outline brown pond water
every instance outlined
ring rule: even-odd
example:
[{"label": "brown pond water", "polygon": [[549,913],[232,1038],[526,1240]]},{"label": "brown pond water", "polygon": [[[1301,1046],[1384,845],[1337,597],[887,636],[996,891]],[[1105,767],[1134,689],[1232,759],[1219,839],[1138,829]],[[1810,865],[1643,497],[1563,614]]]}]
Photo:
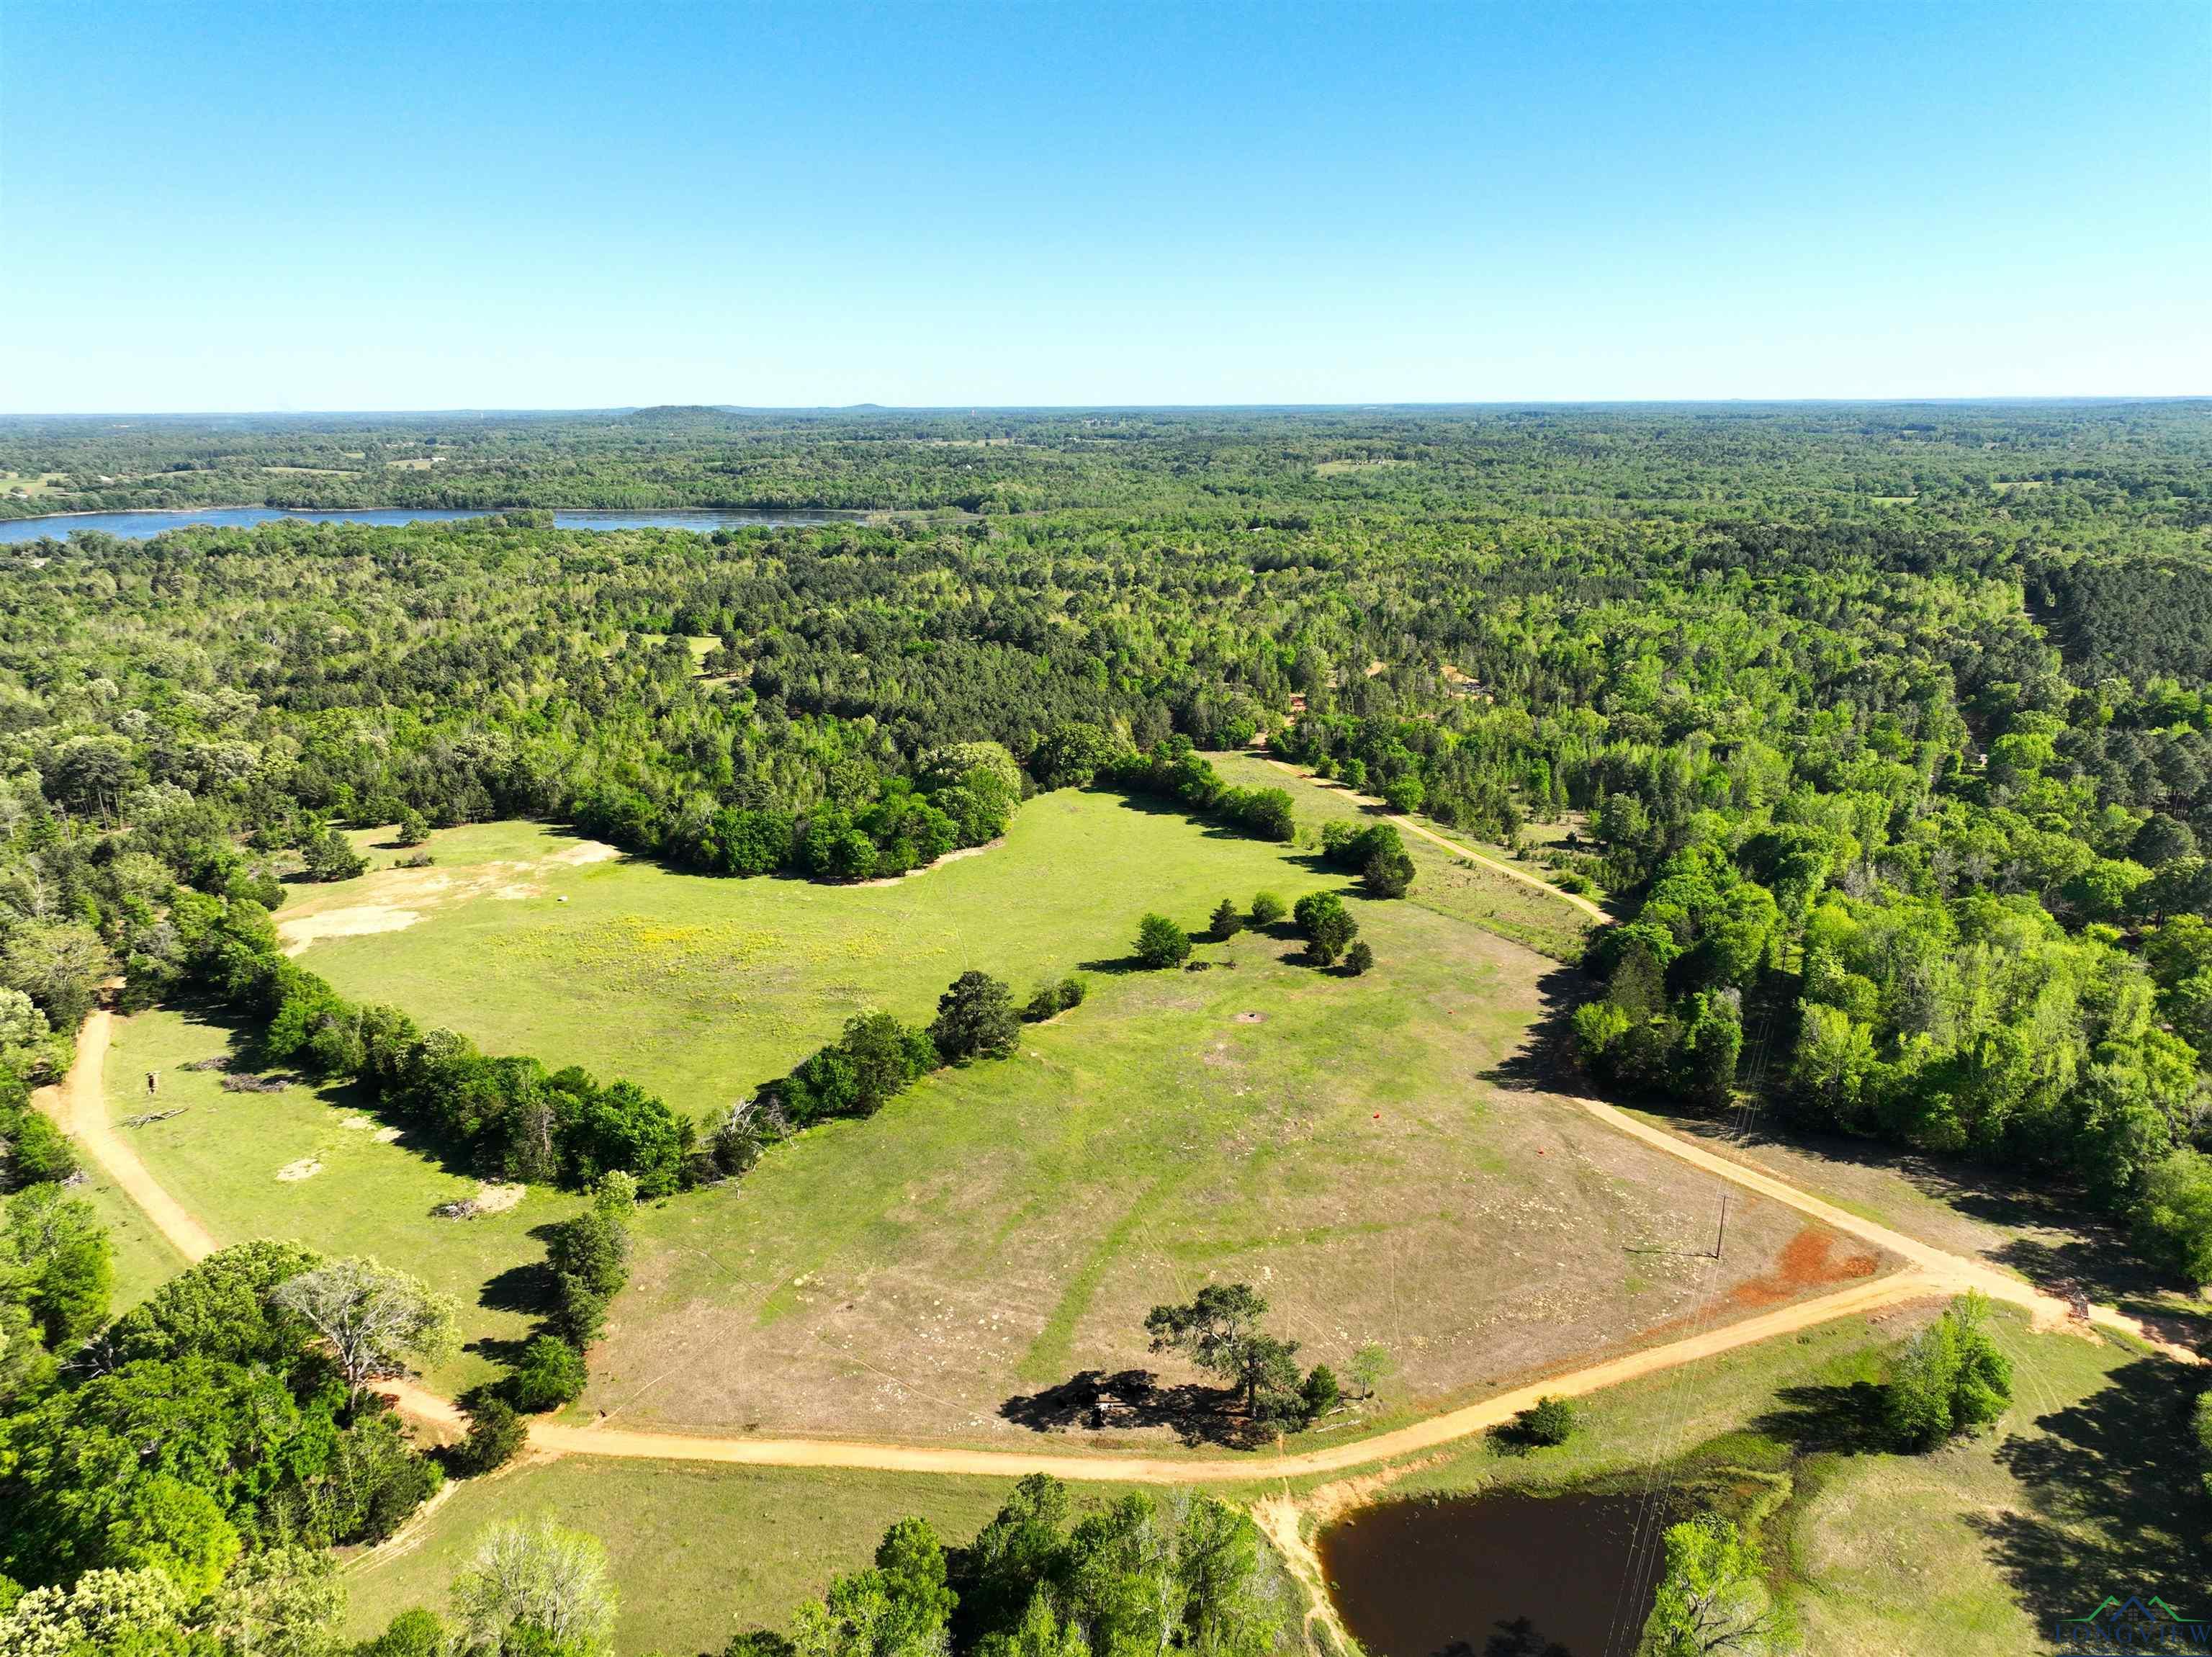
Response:
[{"label": "brown pond water", "polygon": [[1656,1588],[1662,1513],[1645,1515],[1640,1564],[1630,1581],[1629,1564],[1644,1501],[1640,1495],[1574,1494],[1546,1498],[1511,1495],[1382,1504],[1364,1509],[1321,1534],[1318,1551],[1336,1604],[1349,1630],[1374,1657],[1624,1657],[1634,1649]]}]

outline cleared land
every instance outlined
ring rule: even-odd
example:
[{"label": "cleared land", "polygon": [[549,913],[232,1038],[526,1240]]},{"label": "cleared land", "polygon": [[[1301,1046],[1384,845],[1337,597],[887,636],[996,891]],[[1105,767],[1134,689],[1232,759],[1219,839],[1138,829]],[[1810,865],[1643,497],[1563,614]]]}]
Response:
[{"label": "cleared land", "polygon": [[[1872,1273],[1875,1256],[1771,1203],[1738,1199],[1725,1264],[1706,1260],[1722,1185],[1545,1095],[1499,1091],[1487,1080],[1523,1041],[1553,964],[1466,921],[1479,880],[1559,921],[1567,906],[1517,883],[1415,850],[1440,898],[1357,906],[1382,966],[1360,980],[1311,971],[1287,935],[1204,946],[1206,972],[1132,973],[1125,955],[1138,914],[1156,908],[1195,928],[1218,899],[1339,884],[1308,855],[1235,837],[1110,795],[1063,791],[1030,801],[1002,844],[892,885],[848,888],[678,875],[544,830],[494,825],[435,836],[431,870],[386,869],[286,906],[282,923],[342,990],[465,1030],[487,1046],[632,1076],[696,1110],[740,1094],[828,1038],[854,1008],[878,1004],[919,1021],[956,972],[976,965],[1018,985],[1087,966],[1095,991],[1083,1008],[1028,1032],[1020,1057],[929,1078],[871,1122],[830,1124],[777,1150],[744,1182],[642,1213],[632,1287],[618,1303],[585,1406],[624,1425],[1035,1446],[1063,1430],[1091,1437],[1085,1372],[1155,1368],[1168,1392],[1103,1439],[1161,1447],[1210,1432],[1187,1374],[1145,1353],[1143,1313],[1212,1278],[1255,1282],[1308,1361],[1341,1364],[1369,1337],[1398,1353],[1397,1413],[1486,1395],[1582,1357],[1680,1336],[1706,1317],[1741,1318]],[[339,1128],[348,1106],[301,1091],[241,1133],[210,1131],[216,1111],[145,1129],[145,1153],[224,1236],[289,1230],[333,1247],[340,1228],[307,1189],[332,1180],[331,1144],[388,1162],[353,1172],[347,1246],[425,1265],[469,1303],[499,1271],[536,1260],[534,1209],[459,1226],[427,1216],[464,1183]],[[495,1283],[477,1333],[520,1332],[519,1301]],[[195,1078],[235,1116],[261,1107]],[[114,1061],[118,1087],[150,1064],[134,1053]],[[322,1172],[289,1184],[276,1172],[319,1160]]]},{"label": "cleared land", "polygon": [[[434,1207],[475,1193],[478,1181],[377,1135],[382,1124],[349,1090],[290,1085],[274,1093],[225,1092],[220,1071],[186,1071],[184,1063],[235,1054],[232,1028],[185,1011],[159,1010],[114,1020],[105,1072],[110,1124],[169,1193],[203,1225],[218,1246],[270,1236],[297,1239],[331,1254],[367,1254],[415,1272],[460,1302],[463,1334],[472,1343],[519,1339],[530,1331],[528,1268],[544,1256],[530,1230],[575,1211],[577,1199],[538,1188],[509,1211],[461,1221],[434,1216]],[[459,1390],[495,1373],[489,1355],[478,1347],[429,1377],[441,1390]],[[181,1114],[134,1128],[121,1125],[130,1116],[182,1108]],[[134,1244],[133,1281],[140,1295],[151,1287]],[[159,1093],[149,1099],[144,1081],[149,1070],[160,1073]]]},{"label": "cleared land", "polygon": [[314,940],[303,959],[348,996],[394,1002],[425,1023],[468,1033],[489,1051],[526,1053],[634,1080],[702,1117],[785,1069],[834,1035],[853,1013],[872,1006],[925,1022],[946,983],[971,966],[1007,979],[1024,996],[1036,982],[1127,955],[1139,916],[1152,908],[1199,926],[1218,900],[1271,886],[1289,899],[1334,880],[1273,847],[1194,825],[1181,813],[1066,789],[1028,801],[1001,844],[887,884],[840,888],[791,880],[714,880],[628,859],[587,862],[594,843],[520,824],[487,825],[434,835],[432,869],[389,869],[332,887],[306,887],[278,916],[289,938],[304,923],[357,932]]},{"label": "cleared land", "polygon": [[1045,1429],[1158,1447],[1184,1422],[1164,1405],[1133,1432],[1091,1433],[1081,1374],[1152,1368],[1170,1387],[1193,1378],[1144,1350],[1144,1312],[1212,1279],[1246,1279],[1271,1296],[1280,1331],[1305,1343],[1303,1360],[1341,1365],[1366,1338],[1391,1344],[1403,1366],[1396,1404],[1428,1409],[1604,1349],[1681,1333],[1717,1301],[1722,1316],[1743,1315],[1874,1272],[1875,1256],[1771,1203],[1737,1197],[1725,1264],[1708,1259],[1722,1184],[1547,1095],[1503,1092],[1484,1079],[1522,1040],[1547,963],[1495,937],[1412,904],[1359,905],[1382,965],[1358,980],[1312,972],[1285,937],[1248,935],[1200,949],[1209,971],[1106,975],[1084,1008],[1027,1033],[1019,1057],[926,1080],[871,1121],[834,1124],[776,1151],[738,1186],[701,1193],[641,1216],[636,1266],[586,1401],[619,1422],[1021,1445]]}]

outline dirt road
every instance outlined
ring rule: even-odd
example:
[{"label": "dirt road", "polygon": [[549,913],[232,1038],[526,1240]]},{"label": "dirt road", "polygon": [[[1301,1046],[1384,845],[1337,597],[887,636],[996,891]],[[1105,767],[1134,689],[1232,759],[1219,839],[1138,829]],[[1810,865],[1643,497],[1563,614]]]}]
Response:
[{"label": "dirt road", "polygon": [[35,1090],[33,1102],[80,1142],[95,1162],[133,1199],[163,1235],[191,1262],[198,1262],[214,1252],[217,1244],[198,1221],[162,1188],[131,1148],[110,1125],[105,1094],[104,1066],[110,1043],[112,1014],[104,1007],[92,1011],[81,1027],[70,1069],[60,1084]]},{"label": "dirt road", "polygon": [[[1405,815],[1388,811],[1385,801],[1360,794],[1338,784],[1339,789],[1362,805],[1383,808],[1387,820],[1453,853],[1568,904],[1595,922],[1603,923],[1609,917],[1595,901],[1561,888],[1537,876],[1437,833]],[[1314,781],[1310,772],[1281,760],[1269,758],[1267,763],[1280,771],[1304,780]]]},{"label": "dirt road", "polygon": [[[1972,1288],[2031,1311],[2038,1327],[2059,1327],[2069,1315],[2066,1303],[1985,1264],[1949,1253],[1837,1208],[1765,1173],[1726,1158],[1592,1099],[1574,1101],[1614,1129],[1908,1261],[1904,1270],[1539,1381],[1382,1434],[1291,1455],[1134,1457],[1111,1453],[984,1450],[850,1441],[714,1436],[534,1422],[529,1443],[538,1451],[631,1459],[1004,1477],[1043,1471],[1067,1480],[1160,1483],[1240,1483],[1335,1473],[1447,1445],[1502,1424],[1543,1395],[1578,1396],[1849,1316],[1921,1299],[1953,1296]],[[59,1087],[39,1090],[37,1103],[73,1135],[188,1259],[202,1259],[216,1246],[205,1228],[161,1187],[108,1122],[102,1075],[112,1016],[102,1008],[86,1020],[69,1075]],[[406,1413],[449,1433],[466,1423],[453,1402],[410,1382],[393,1381],[383,1388]],[[2194,1363],[2195,1355],[2159,1342],[2137,1321],[2108,1307],[2094,1307],[2091,1319]]]}]

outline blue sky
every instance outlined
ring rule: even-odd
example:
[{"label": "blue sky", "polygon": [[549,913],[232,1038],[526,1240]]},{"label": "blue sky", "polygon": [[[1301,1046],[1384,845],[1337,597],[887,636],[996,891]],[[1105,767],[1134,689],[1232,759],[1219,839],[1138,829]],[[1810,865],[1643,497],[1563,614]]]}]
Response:
[{"label": "blue sky", "polygon": [[576,407],[650,403],[985,405],[2212,393],[2212,0],[2164,4],[925,5],[165,3],[0,0],[0,411]]}]

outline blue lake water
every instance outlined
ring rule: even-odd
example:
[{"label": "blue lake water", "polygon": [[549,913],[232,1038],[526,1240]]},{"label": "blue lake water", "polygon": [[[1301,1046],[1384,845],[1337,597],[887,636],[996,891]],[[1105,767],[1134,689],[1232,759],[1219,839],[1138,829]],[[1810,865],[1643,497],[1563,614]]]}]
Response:
[{"label": "blue lake water", "polygon": [[[325,511],[252,508],[236,508],[50,515],[0,521],[0,544],[21,543],[49,536],[62,538],[79,530],[95,530],[126,539],[143,539],[190,525],[246,527],[287,517],[319,522],[339,521],[380,525],[454,521],[489,515],[483,510],[380,509]],[[857,519],[860,514],[814,510],[714,509],[655,510],[554,510],[555,524],[561,528],[601,530],[661,527],[709,532],[720,528],[817,525]]]}]

